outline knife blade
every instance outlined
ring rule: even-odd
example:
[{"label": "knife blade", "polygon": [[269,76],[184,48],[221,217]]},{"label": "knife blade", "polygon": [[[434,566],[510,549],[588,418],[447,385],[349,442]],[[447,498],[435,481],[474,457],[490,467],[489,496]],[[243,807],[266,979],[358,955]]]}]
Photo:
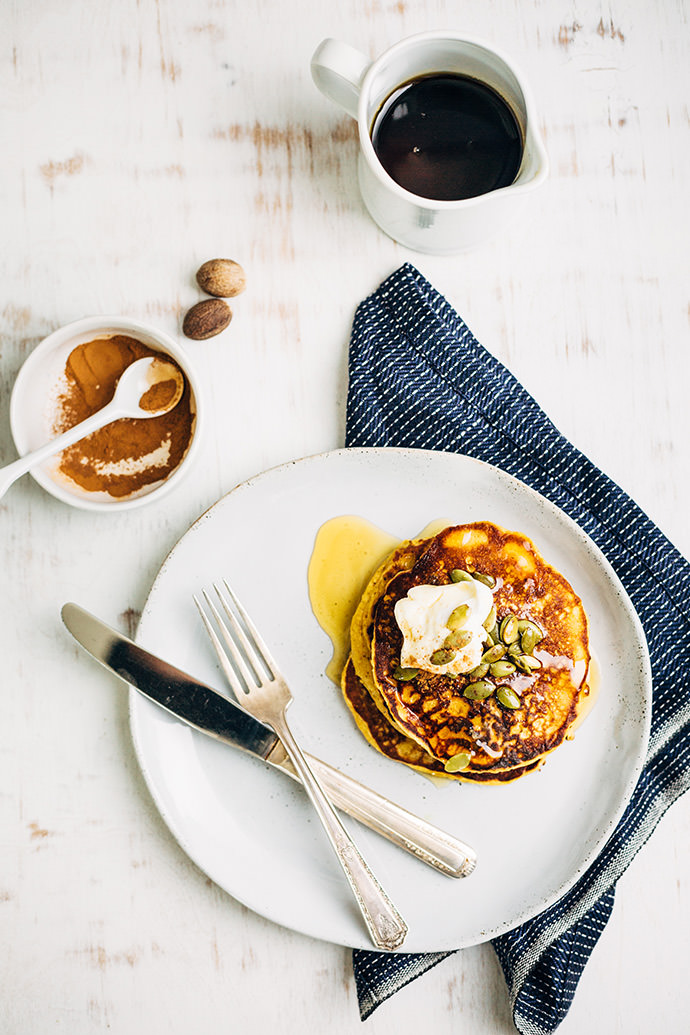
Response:
[{"label": "knife blade", "polygon": [[[70,602],[62,606],[61,617],[66,627],[83,648],[103,666],[155,704],[198,731],[261,759],[299,782],[298,777],[279,739],[273,731],[214,689],[151,653],[76,604]],[[333,803],[353,817],[447,876],[468,877],[476,865],[476,856],[472,848],[460,840],[436,827],[319,759],[308,756]]]}]

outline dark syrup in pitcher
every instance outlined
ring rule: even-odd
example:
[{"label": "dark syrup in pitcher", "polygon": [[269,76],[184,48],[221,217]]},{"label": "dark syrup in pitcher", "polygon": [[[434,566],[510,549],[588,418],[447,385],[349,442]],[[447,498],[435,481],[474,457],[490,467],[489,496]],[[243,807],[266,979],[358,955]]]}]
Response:
[{"label": "dark syrup in pitcher", "polygon": [[522,158],[523,142],[521,130],[512,109],[498,93],[484,83],[463,75],[445,73],[424,76],[398,87],[384,102],[374,120],[371,135],[373,147],[383,168],[401,186],[415,195],[434,200],[450,201],[471,198],[511,184],[517,175]]}]

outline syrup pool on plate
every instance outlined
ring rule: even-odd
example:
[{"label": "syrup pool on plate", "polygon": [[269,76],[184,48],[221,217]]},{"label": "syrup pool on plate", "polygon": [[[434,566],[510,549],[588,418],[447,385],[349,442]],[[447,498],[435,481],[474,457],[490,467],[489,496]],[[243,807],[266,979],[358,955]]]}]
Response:
[{"label": "syrup pool on plate", "polygon": [[[326,668],[326,674],[337,686],[349,652],[350,624],[365,587],[378,567],[402,540],[361,517],[354,515],[339,515],[325,522],[317,532],[308,568],[308,583],[311,606],[318,623],[330,639],[333,647],[333,655]],[[415,538],[429,538],[454,522],[444,519],[436,519],[424,528]]]}]

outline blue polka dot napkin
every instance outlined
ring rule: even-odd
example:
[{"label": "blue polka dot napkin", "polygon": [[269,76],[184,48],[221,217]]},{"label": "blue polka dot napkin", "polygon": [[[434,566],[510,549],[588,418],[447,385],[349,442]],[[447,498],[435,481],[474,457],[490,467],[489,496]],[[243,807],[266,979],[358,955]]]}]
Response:
[{"label": "blue polka dot napkin", "polygon": [[[617,572],[642,621],[650,651],[654,686],[651,740],[642,775],[619,825],[591,868],[561,900],[538,916],[493,941],[508,987],[516,1029],[525,1035],[553,1032],[567,1012],[588,959],[612,912],[616,882],[668,808],[690,785],[690,712],[685,675],[690,659],[690,565],[632,500],[560,434],[535,401],[506,369],[479,344],[461,318],[412,265],[403,265],[357,308],[350,347],[346,446],[409,447],[459,452],[494,464],[532,487],[565,511],[592,537]],[[353,964],[362,1020],[395,992],[453,953],[389,954],[355,950]]]}]

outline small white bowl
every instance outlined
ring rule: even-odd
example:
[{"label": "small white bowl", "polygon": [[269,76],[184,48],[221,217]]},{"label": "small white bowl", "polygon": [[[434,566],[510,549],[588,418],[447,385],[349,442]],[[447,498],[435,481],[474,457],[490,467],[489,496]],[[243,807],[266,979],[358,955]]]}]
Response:
[{"label": "small white bowl", "polygon": [[142,488],[126,498],[115,498],[104,492],[87,492],[57,473],[55,460],[49,461],[31,471],[32,477],[50,494],[70,505],[94,511],[119,511],[140,506],[159,499],[176,487],[189,470],[198,452],[202,422],[202,410],[198,380],[185,353],[169,336],[137,321],[114,316],[95,316],[85,318],[58,329],[43,340],[31,353],[20,370],[13,388],[10,405],[10,426],[15,445],[20,455],[36,449],[55,435],[52,427],[60,384],[64,382],[64,374],[67,360],[73,348],[97,338],[123,334],[133,337],[149,347],[170,355],[180,367],[188,380],[192,395],[191,404],[195,417],[190,445],[181,462],[166,478]]}]

